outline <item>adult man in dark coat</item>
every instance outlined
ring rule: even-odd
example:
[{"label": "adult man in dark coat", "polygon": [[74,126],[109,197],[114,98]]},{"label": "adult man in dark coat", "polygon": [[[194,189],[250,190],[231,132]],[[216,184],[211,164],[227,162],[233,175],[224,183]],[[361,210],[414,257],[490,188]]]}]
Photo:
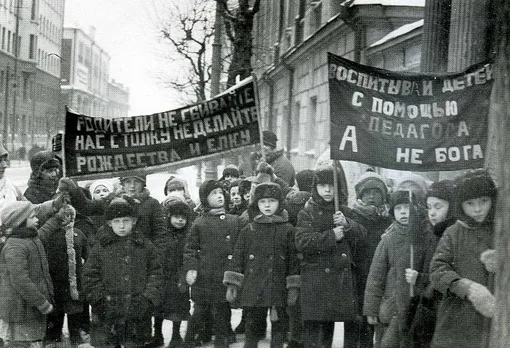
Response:
[{"label": "adult man in dark coat", "polygon": [[292,164],[288,158],[284,154],[284,149],[277,150],[276,144],[278,140],[276,134],[268,130],[263,130],[263,142],[264,148],[266,155],[266,162],[274,168],[274,172],[277,177],[285,181],[290,187],[294,186],[295,182],[295,170]]}]

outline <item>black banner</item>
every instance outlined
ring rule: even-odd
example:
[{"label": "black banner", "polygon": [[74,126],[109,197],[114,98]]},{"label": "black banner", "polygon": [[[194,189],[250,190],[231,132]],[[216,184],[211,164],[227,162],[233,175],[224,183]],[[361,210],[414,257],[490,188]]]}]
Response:
[{"label": "black banner", "polygon": [[66,175],[70,177],[83,177],[143,169],[157,169],[198,157],[204,157],[258,143],[260,138],[255,93],[256,84],[250,78],[224,93],[210,100],[173,110],[149,115],[113,118],[112,119],[87,116],[74,113],[68,110],[66,114],[65,139],[65,148],[64,152]]},{"label": "black banner", "polygon": [[362,65],[328,53],[328,74],[330,98],[331,140],[331,159],[349,160],[397,170],[432,171],[454,170],[483,167],[487,143],[489,102],[493,80],[491,63],[486,62],[471,67],[461,73],[451,74],[431,74],[399,73]]}]

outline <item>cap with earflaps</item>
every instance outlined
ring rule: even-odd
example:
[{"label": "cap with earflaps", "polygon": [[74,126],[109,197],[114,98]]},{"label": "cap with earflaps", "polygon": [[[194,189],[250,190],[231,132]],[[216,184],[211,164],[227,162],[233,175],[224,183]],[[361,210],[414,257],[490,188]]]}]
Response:
[{"label": "cap with earflaps", "polygon": [[112,220],[117,218],[128,217],[136,217],[136,213],[134,207],[125,200],[121,198],[115,198],[106,208],[104,214],[106,221]]},{"label": "cap with earflaps", "polygon": [[0,215],[0,219],[2,223],[5,228],[15,228],[23,224],[37,207],[28,201],[16,201],[6,205],[2,210]]},{"label": "cap with earflaps", "polygon": [[267,146],[276,147],[276,144],[278,140],[276,134],[268,130],[264,130],[263,133],[263,144]]}]

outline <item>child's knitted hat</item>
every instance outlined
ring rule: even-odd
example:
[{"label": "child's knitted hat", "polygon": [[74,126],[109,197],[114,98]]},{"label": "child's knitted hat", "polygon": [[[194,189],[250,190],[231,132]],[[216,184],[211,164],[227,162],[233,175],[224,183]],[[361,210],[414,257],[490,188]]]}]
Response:
[{"label": "child's knitted hat", "polygon": [[175,196],[167,196],[162,203],[166,216],[178,215],[182,215],[189,219],[191,212],[191,208],[181,197]]},{"label": "child's knitted hat", "polygon": [[93,196],[95,189],[99,186],[103,186],[107,188],[110,193],[112,193],[114,190],[113,184],[109,181],[107,180],[103,180],[99,179],[101,180],[97,180],[92,183],[89,188],[90,194]]},{"label": "child's knitted hat", "polygon": [[[396,205],[410,203],[409,196],[409,191],[394,191],[390,196],[390,203],[389,214],[390,216],[394,216],[394,209]],[[413,202],[417,203],[416,202],[416,197],[415,193],[412,193],[412,196]]]},{"label": "child's knitted hat", "polygon": [[178,178],[174,177],[170,177],[165,184],[164,193],[167,196],[170,192],[178,190],[182,190],[186,191],[186,188],[184,182]]},{"label": "child's knitted hat", "polygon": [[116,218],[127,217],[127,216],[132,217],[136,217],[136,213],[134,207],[125,200],[121,198],[116,198],[106,207],[104,215],[107,221],[112,220]]},{"label": "child's knitted hat", "polygon": [[367,171],[367,172],[363,174],[355,185],[355,189],[357,198],[361,199],[364,191],[370,189],[374,189],[372,188],[378,189],[381,193],[384,200],[386,202],[386,197],[388,193],[388,189],[383,179],[380,175],[376,173],[371,171]]},{"label": "child's knitted hat", "polygon": [[222,178],[219,180],[224,180],[227,175],[234,176],[232,177],[239,178],[240,174],[238,169],[237,166],[236,166],[232,164],[228,164],[224,169],[222,173]]},{"label": "child's knitted hat", "polygon": [[295,179],[297,183],[299,190],[302,191],[311,192],[313,181],[314,175],[314,171],[310,169],[306,169],[306,170],[299,171],[296,175]]},{"label": "child's knitted hat", "polygon": [[6,205],[2,210],[0,216],[1,222],[5,228],[15,228],[23,224],[37,207],[28,201],[16,201]]},{"label": "child's knitted hat", "polygon": [[453,198],[453,191],[454,185],[453,181],[449,180],[443,180],[441,181],[432,183],[427,193],[426,197],[434,197],[445,200],[445,201],[452,202]]},{"label": "child's knitted hat", "polygon": [[204,182],[203,182],[199,188],[199,196],[202,206],[207,207],[209,206],[207,199],[208,195],[214,190],[218,188],[224,189],[222,185],[219,181],[215,180],[208,180]]},{"label": "child's knitted hat", "polygon": [[468,172],[456,179],[456,183],[454,193],[456,200],[460,203],[472,199],[485,196],[488,196],[494,199],[498,193],[494,182],[487,171],[483,169],[469,170]]}]

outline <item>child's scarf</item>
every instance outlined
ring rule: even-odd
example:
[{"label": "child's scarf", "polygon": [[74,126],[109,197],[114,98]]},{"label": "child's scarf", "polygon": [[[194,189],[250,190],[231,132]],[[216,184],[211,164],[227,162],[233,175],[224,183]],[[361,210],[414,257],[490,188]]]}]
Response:
[{"label": "child's scarf", "polygon": [[79,294],[77,285],[76,268],[76,252],[74,248],[74,216],[72,221],[64,227],[65,229],[66,249],[68,257],[68,276],[70,287],[70,295],[73,300],[79,300]]}]

